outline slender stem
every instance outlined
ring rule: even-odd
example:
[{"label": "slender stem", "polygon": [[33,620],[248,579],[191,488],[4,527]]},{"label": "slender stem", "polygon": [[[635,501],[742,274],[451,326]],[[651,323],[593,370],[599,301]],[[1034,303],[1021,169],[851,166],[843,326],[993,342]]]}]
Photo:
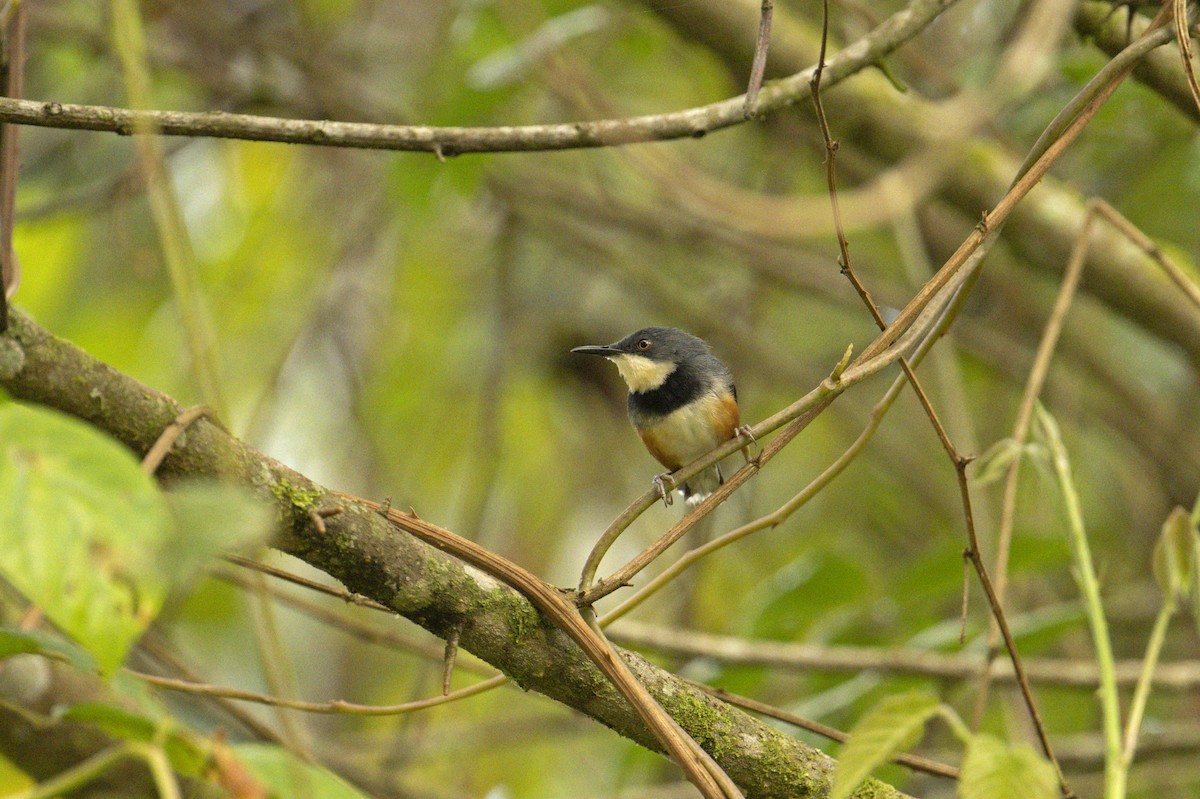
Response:
[{"label": "slender stem", "polygon": [[1133,760],[1144,713],[1169,622],[1177,607],[1177,600],[1174,592],[1169,592],[1157,616],[1151,632],[1139,677],[1130,706],[1126,727],[1121,760],[1123,769],[1127,770]]},{"label": "slender stem", "polygon": [[[969,542],[968,558],[974,566],[985,589],[996,624],[1005,632],[1005,639],[1021,689],[1044,752],[1053,765],[1063,794],[1068,796],[1072,794],[1055,756],[1019,657],[1005,620],[1002,603],[993,589],[980,553],[966,468],[970,460],[962,456],[950,438],[913,369],[906,359],[901,357],[899,363],[955,470],[957,476]],[[820,84],[824,58],[824,47],[828,32],[828,0],[823,1],[822,47],[811,86],[816,113],[826,146],[826,177],[839,243],[842,272],[849,280],[879,328],[887,333],[885,322],[865,287],[858,279],[851,265],[848,242],[843,229],[837,196],[835,161],[837,143],[832,138],[820,97]],[[975,251],[990,237],[994,239],[1003,220],[1001,216],[990,231],[986,222]],[[967,590],[964,578],[963,609],[963,623],[965,627]],[[954,714],[954,721],[965,729],[960,719]],[[968,253],[963,262],[970,258]]]},{"label": "slender stem", "polygon": [[1100,676],[1099,694],[1103,717],[1103,729],[1105,741],[1105,799],[1125,799],[1126,770],[1123,763],[1120,723],[1120,711],[1111,641],[1102,604],[1099,586],[1088,542],[1079,499],[1072,477],[1068,456],[1057,424],[1047,412],[1039,411],[1039,419],[1051,452],[1053,464],[1067,510],[1069,539],[1074,556],[1077,580],[1083,597],[1085,609],[1092,635]]},{"label": "slender stem", "polygon": [[[216,339],[207,318],[195,272],[195,257],[169,177],[157,127],[149,115],[135,118],[131,132],[142,134],[135,137],[138,159],[146,180],[147,197],[163,257],[185,332],[191,372],[203,401],[214,409],[220,418],[229,419],[228,409],[224,402]],[[144,31],[140,11],[135,0],[111,0],[114,44],[119,57],[127,93],[133,108],[149,108],[153,103]]]},{"label": "slender stem", "polygon": [[[688,680],[690,684],[730,704],[801,728],[840,743],[844,743],[850,738],[847,733],[824,724],[797,715],[759,701],[700,683]],[[893,762],[930,775],[952,779],[959,779],[959,769],[924,757],[905,753],[900,753],[893,758]]]},{"label": "slender stem", "polygon": [[744,112],[747,119],[752,118],[757,112],[758,95],[762,85],[769,46],[774,4],[773,0],[762,0],[759,29],[745,101]]},{"label": "slender stem", "polygon": [[145,761],[152,776],[159,794],[159,799],[182,799],[178,781],[171,768],[170,763],[162,747],[145,744],[134,744],[133,752],[139,756]]},{"label": "slender stem", "polygon": [[[1015,445],[1021,449],[1027,442],[1036,401],[1040,394],[1069,309],[1074,298],[1086,259],[1090,234],[1095,218],[1095,203],[1090,203],[1078,238],[1069,259],[1058,294],[1042,335],[1022,396],[1011,437]],[[1007,587],[1008,568],[1022,458],[1019,454],[1010,464],[1005,477],[996,552],[995,585],[998,601],[1003,603]],[[980,725],[989,694],[992,664],[997,654],[999,629],[994,620],[988,628],[988,655],[981,673],[973,721],[976,728]]]},{"label": "slender stem", "polygon": [[[308,144],[318,146],[345,147],[440,153],[444,157],[468,152],[537,151],[616,146],[640,142],[690,138],[746,122],[744,94],[707,105],[674,112],[637,117],[522,126],[468,127],[401,126],[319,120],[299,120],[230,113],[159,111],[73,104],[0,97],[0,121],[49,127],[108,131],[128,135],[148,124],[164,135],[226,138]],[[882,58],[922,32],[956,0],[914,0],[863,37],[829,57],[826,82],[832,85],[878,63]],[[775,112],[799,102],[807,93],[812,67],[762,87],[756,102],[756,115]]]},{"label": "slender stem", "polygon": [[133,754],[128,743],[115,745],[104,750],[50,779],[22,791],[9,795],[6,799],[53,799],[64,795],[99,778],[117,762]]},{"label": "slender stem", "polygon": [[1172,0],[1171,5],[1175,32],[1184,74],[1194,103],[1200,110],[1200,83],[1198,83],[1194,68],[1190,37],[1188,27],[1187,0]]},{"label": "slender stem", "polygon": [[1073,796],[1052,749],[1045,726],[1033,696],[1030,684],[1008,623],[982,558],[970,508],[970,493],[966,473],[967,462],[961,460],[957,465],[961,497],[966,512],[969,547],[965,554],[974,566],[1009,654],[1017,681],[1044,753],[1054,767],[1064,796]]},{"label": "slender stem", "polygon": [[1200,310],[1200,286],[1179,266],[1150,238],[1109,204],[1098,199],[1094,204],[1095,210],[1135,244],[1144,250],[1159,266],[1192,304]]},{"label": "slender stem", "polygon": [[316,714],[372,716],[384,716],[399,715],[417,711],[467,698],[507,683],[508,677],[497,675],[460,689],[428,698],[392,705],[367,705],[337,700],[325,702],[312,702],[265,694],[252,691],[147,674],[131,670],[129,673],[149,684],[162,689],[189,694],[223,698]]},{"label": "slender stem", "polygon": [[[0,125],[0,333],[6,329],[8,316],[7,301],[9,294],[15,290],[19,277],[19,266],[12,246],[16,186],[19,166],[18,140],[20,127],[13,125]],[[24,69],[26,56],[25,5],[19,1],[6,6],[6,13],[0,21],[0,33],[3,37],[3,62],[0,66],[0,91],[7,97],[22,97],[24,90]]]}]

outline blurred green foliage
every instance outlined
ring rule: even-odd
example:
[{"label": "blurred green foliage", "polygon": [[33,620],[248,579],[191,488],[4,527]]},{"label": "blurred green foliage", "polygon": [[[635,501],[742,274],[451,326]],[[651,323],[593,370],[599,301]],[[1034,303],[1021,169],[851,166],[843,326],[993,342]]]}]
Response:
[{"label": "blurred green foliage", "polygon": [[[875,329],[838,269],[836,241],[791,231],[752,236],[734,211],[714,224],[695,185],[705,180],[770,197],[824,194],[823,150],[806,103],[775,118],[692,140],[608,150],[449,157],[198,139],[166,140],[173,187],[196,252],[195,268],[215,331],[233,432],[328,486],[393,503],[478,541],[559,585],[572,585],[597,534],[658,472],[625,421],[623,390],[612,367],[568,355],[573,345],[611,341],[644,324],[676,324],[707,338],[735,373],[745,421],[762,420],[815,386],[852,342],[861,351]],[[563,0],[321,0],[183,4],[145,1],[157,102],[168,108],[437,125],[504,125],[654,113],[711,102],[743,92],[745,75],[639,2],[587,5]],[[909,391],[848,470],[786,522],[708,559],[638,613],[643,620],[748,638],[956,651],[965,532],[954,471]],[[1120,658],[1140,658],[1157,597],[1149,567],[1153,544],[1169,508],[1193,503],[1200,481],[1197,366],[1175,345],[1085,294],[1073,309],[1043,397],[1065,427]],[[15,302],[52,331],[186,404],[198,401],[130,141],[104,134],[24,128],[15,241],[24,274]],[[643,786],[675,778],[662,761],[541,697],[505,690],[397,719],[306,718],[319,757],[382,794],[432,796],[643,796]],[[1057,283],[1002,242],[962,319],[920,374],[961,449],[979,454],[1007,435]],[[1184,262],[1200,253],[1196,125],[1146,87],[1124,86],[1057,168],[1056,178],[1110,201]],[[1007,603],[1023,654],[1090,659],[1054,488],[1029,467],[1020,488]],[[441,666],[365,644],[289,609],[279,611],[298,696],[390,703],[438,692]],[[656,654],[661,663],[781,706],[817,708],[823,721],[846,728],[879,698],[913,686],[935,691],[970,719],[977,679],[938,683],[924,677],[790,672]],[[29,98],[124,105],[106,20],[90,2],[30,4]],[[851,237],[854,268],[884,308],[899,308],[969,231],[982,211],[940,197],[891,223]],[[214,683],[267,690],[255,653],[252,598],[208,579],[159,623],[197,673]],[[715,535],[775,509],[820,473],[855,439],[894,372],[851,391],[714,516]],[[959,6],[888,64],[915,91],[935,98],[986,80],[1017,3]],[[1048,84],[997,116],[981,136],[1021,153],[1104,60],[1084,42],[1067,38]],[[872,143],[881,136],[832,92],[830,106],[842,186],[855,187],[889,165]],[[1166,799],[1198,790],[1194,749],[1133,770],[1130,795]],[[1099,713],[1087,690],[1036,686],[1054,736],[1096,734]],[[1024,711],[1008,686],[995,689],[981,726],[1010,740],[1028,740]],[[604,562],[613,568],[677,519],[680,506],[645,513]],[[1150,727],[1195,726],[1196,691],[1151,696]],[[987,561],[993,562],[1002,483],[977,488],[974,506]],[[834,8],[833,36],[848,42],[900,4]],[[969,651],[983,652],[989,618],[974,580],[966,626]],[[950,784],[889,768],[882,776],[921,796],[951,796]],[[1178,624],[1167,639],[1165,659],[1197,658],[1195,626]],[[1066,765],[1082,795],[1098,795],[1094,756]],[[779,15],[815,24],[809,5],[780,3]],[[411,624],[363,616],[436,645]],[[310,575],[304,564],[278,555],[277,564]],[[897,243],[915,230],[918,256]],[[202,732],[213,720],[180,712]]]}]

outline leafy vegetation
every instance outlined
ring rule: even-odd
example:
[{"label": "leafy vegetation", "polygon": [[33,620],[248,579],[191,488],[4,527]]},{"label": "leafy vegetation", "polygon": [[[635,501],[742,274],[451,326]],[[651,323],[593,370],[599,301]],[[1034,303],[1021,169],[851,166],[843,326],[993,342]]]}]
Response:
[{"label": "leafy vegetation", "polygon": [[[138,461],[162,431],[161,408],[107,392],[112,373],[33,360],[15,335],[1,336],[0,510],[0,794],[33,797],[114,784],[130,796],[623,797],[694,795],[599,671],[563,669],[567,639],[498,586],[503,576],[470,570],[471,595],[423,595],[464,575],[409,540],[403,518],[456,533],[555,585],[576,587],[590,548],[627,505],[647,498],[596,572],[604,579],[680,520],[683,510],[646,497],[658,468],[627,425],[622,381],[608,364],[568,353],[658,323],[702,335],[733,372],[760,469],[733,453],[723,463],[734,492],[652,565],[594,606],[607,637],[717,694],[692,694],[636,659],[630,667],[748,796],[920,796],[1142,799],[1195,796],[1200,678],[1200,449],[1197,105],[1174,40],[1154,49],[1079,130],[1051,122],[1159,11],[1104,4],[930,2],[832,5],[821,101],[834,146],[821,134],[804,70],[817,63],[823,17],[815,4],[776,2],[762,100],[773,112],[716,126],[713,105],[746,92],[762,5],[751,0],[564,2],[560,0],[269,0],[251,3],[0,3],[7,53],[24,14],[25,97],[102,120],[128,107],[206,112],[185,135],[120,137],[44,119],[22,127],[12,242],[22,270],[9,302],[47,330],[185,406],[201,404],[232,435],[328,487],[389,505],[397,528],[372,538],[346,499],[194,452],[204,419],[181,424],[160,480]],[[205,133],[251,113],[278,131],[295,119],[463,127],[460,143],[507,126],[613,119],[620,146],[550,148],[553,136],[598,136],[599,127],[531,128],[526,152],[463,152],[426,138],[415,153],[336,146],[334,127],[287,145]],[[893,361],[866,375],[880,333],[852,277],[890,323],[965,242],[986,258],[957,272],[964,288],[931,348],[900,339],[938,424]],[[661,141],[653,119],[635,136],[621,120],[695,108],[695,136]],[[1062,145],[1037,188],[1008,192],[1047,128]],[[761,702],[793,742],[730,720],[739,695]],[[812,391],[829,407],[794,427],[762,424]],[[334,597],[262,575],[250,561],[334,588]],[[528,691],[471,689],[501,666]],[[1024,692],[995,619],[998,604],[1019,658]],[[336,561],[359,606],[319,569]],[[804,719],[850,732],[839,746]],[[831,213],[830,162],[841,220]]]}]

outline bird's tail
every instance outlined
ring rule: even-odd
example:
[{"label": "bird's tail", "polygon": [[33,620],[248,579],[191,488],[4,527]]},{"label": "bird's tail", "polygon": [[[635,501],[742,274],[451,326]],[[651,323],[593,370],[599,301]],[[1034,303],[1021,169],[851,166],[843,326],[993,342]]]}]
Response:
[{"label": "bird's tail", "polygon": [[718,465],[715,465],[693,476],[681,487],[687,504],[689,508],[694,507],[704,500],[725,481]]}]

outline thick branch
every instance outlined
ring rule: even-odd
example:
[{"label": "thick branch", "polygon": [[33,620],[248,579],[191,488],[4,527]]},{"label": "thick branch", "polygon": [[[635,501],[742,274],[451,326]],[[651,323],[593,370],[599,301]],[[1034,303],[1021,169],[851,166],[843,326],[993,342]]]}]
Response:
[{"label": "thick branch", "polygon": [[[281,528],[275,546],[334,576],[350,589],[382,603],[442,638],[458,632],[460,646],[499,668],[522,687],[542,693],[584,713],[648,748],[656,749],[655,740],[634,711],[572,641],[550,623],[521,595],[391,526],[380,514],[331,492],[237,440],[206,419],[195,423],[163,462],[159,473],[170,479],[192,476],[216,476],[243,484],[277,506]],[[72,414],[102,428],[142,456],[183,408],[176,401],[133,380],[45,331],[14,309],[9,332],[0,338],[0,386],[17,398],[37,402]],[[829,788],[833,764],[831,758],[715,699],[629,652],[621,655],[653,696],[751,797],[822,796]],[[315,530],[308,511],[336,505],[345,510],[325,520],[326,532]],[[861,789],[863,795],[899,796],[891,787],[872,781]]]}]

